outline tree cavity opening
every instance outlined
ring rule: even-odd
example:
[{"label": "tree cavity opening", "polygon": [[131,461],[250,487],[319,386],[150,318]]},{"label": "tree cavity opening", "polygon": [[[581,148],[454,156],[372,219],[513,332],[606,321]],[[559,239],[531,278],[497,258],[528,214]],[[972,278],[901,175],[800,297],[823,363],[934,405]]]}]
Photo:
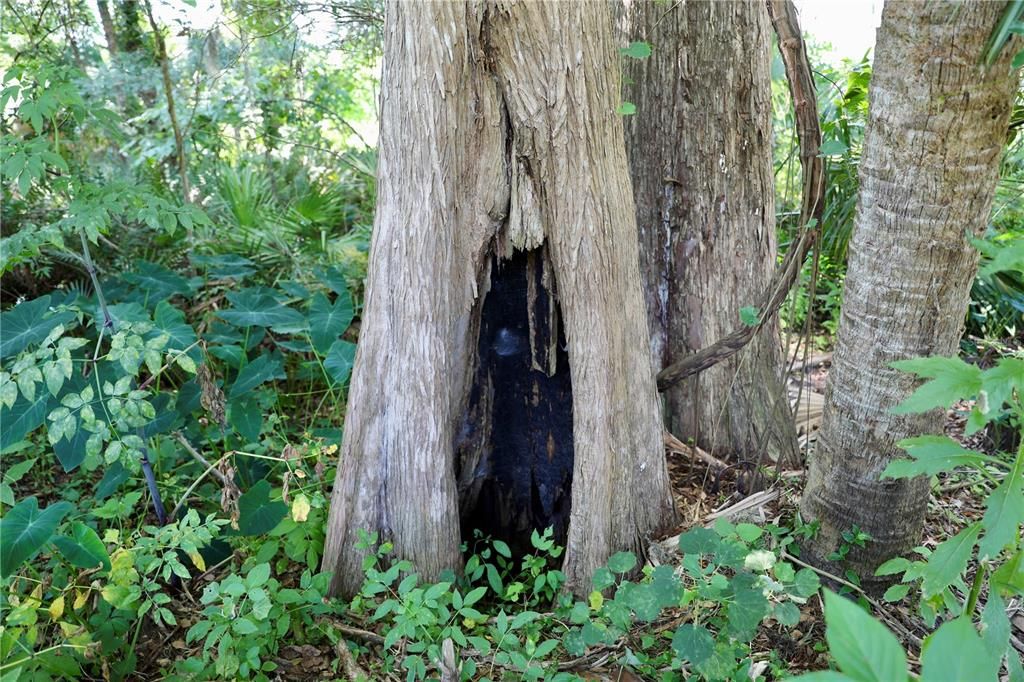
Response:
[{"label": "tree cavity opening", "polygon": [[477,352],[478,361],[463,424],[455,445],[462,537],[472,549],[474,529],[506,542],[516,556],[532,552],[531,533],[553,527],[555,543],[565,546],[570,515],[573,462],[573,400],[568,351],[555,290],[554,274],[544,246],[528,251],[515,251],[507,260],[495,256],[491,265],[490,283],[481,306]]}]

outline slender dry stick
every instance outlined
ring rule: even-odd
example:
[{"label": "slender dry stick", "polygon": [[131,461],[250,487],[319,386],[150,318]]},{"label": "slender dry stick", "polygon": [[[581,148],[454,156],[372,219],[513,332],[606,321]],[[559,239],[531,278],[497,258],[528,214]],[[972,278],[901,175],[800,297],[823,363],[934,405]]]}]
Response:
[{"label": "slender dry stick", "polygon": [[[174,436],[183,446],[190,455],[194,459],[206,468],[208,472],[214,475],[226,486],[234,486],[233,482],[222,472],[216,468],[216,464],[212,464],[201,455],[184,436],[181,432],[175,432]],[[226,453],[217,463],[218,463],[228,456]]]}]

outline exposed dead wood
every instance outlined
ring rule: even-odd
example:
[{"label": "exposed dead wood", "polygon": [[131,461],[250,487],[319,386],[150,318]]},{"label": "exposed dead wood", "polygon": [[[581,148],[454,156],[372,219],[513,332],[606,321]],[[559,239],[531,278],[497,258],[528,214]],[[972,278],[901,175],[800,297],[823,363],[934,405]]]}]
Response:
[{"label": "exposed dead wood", "polygon": [[799,434],[808,434],[820,427],[824,409],[825,402],[823,394],[807,391],[800,398],[796,406],[795,416],[794,416]]},{"label": "exposed dead wood", "polygon": [[364,669],[360,667],[349,649],[345,639],[341,638],[336,644],[335,651],[341,663],[342,670],[347,678],[350,682],[367,682],[371,679],[368,673]]},{"label": "exposed dead wood", "polygon": [[664,391],[691,376],[709,368],[733,355],[744,347],[776,313],[797,280],[804,260],[817,239],[824,205],[824,174],[822,161],[819,157],[821,138],[814,83],[806,48],[802,39],[795,7],[790,0],[768,0],[768,10],[779,41],[794,106],[804,179],[801,213],[802,236],[796,245],[791,246],[775,274],[759,309],[759,316],[756,324],[739,328],[716,342],[662,369],[657,376],[658,390]]},{"label": "exposed dead wood", "polygon": [[790,373],[799,373],[811,369],[816,368],[831,362],[833,356],[832,352],[811,355],[803,360],[794,363],[790,369]]},{"label": "exposed dead wood", "polygon": [[728,518],[736,515],[744,511],[758,508],[779,498],[781,494],[780,489],[767,489],[751,495],[733,504],[709,514],[705,519],[706,525],[711,526],[712,522],[720,518]]},{"label": "exposed dead wood", "polygon": [[[728,518],[741,512],[760,507],[779,498],[781,494],[780,489],[769,489],[754,494],[704,517],[703,524],[707,527],[712,526],[714,521],[720,518]],[[678,553],[679,538],[681,533],[656,543],[657,548],[656,553],[660,563],[670,563],[668,556],[674,553]]]},{"label": "exposed dead wood", "polygon": [[460,675],[455,652],[453,640],[447,637],[443,642],[441,652],[442,655],[438,665],[440,673],[441,682],[459,682]]},{"label": "exposed dead wood", "polygon": [[721,471],[729,467],[726,463],[694,445],[687,445],[681,441],[668,431],[665,431],[663,437],[666,450],[670,452],[689,456],[706,464],[717,471]]}]

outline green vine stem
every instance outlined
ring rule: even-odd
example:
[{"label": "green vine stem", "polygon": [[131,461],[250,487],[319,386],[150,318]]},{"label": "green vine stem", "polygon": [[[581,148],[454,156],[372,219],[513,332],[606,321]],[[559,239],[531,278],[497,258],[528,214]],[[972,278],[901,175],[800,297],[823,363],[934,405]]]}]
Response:
[{"label": "green vine stem", "polygon": [[[84,232],[80,232],[82,247],[82,257],[94,290],[103,320],[99,332],[99,336],[93,359],[95,365],[103,337],[108,330],[113,330],[114,323],[101,286],[98,278],[98,274],[91,256],[88,240]],[[154,511],[161,526],[166,524],[167,516],[148,454],[148,449],[144,444],[140,451],[140,462],[152,500]],[[142,439],[142,429],[138,429],[137,433]]]}]

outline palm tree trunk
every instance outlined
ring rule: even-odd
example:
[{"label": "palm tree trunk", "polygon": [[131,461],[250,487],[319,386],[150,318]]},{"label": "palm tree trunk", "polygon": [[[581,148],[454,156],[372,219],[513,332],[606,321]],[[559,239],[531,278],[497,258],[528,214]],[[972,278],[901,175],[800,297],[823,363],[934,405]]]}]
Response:
[{"label": "palm tree trunk", "polygon": [[805,557],[822,566],[840,543],[841,533],[854,525],[873,536],[865,548],[852,550],[842,568],[852,569],[869,582],[880,562],[903,553],[918,543],[928,500],[928,479],[879,480],[879,475],[891,460],[904,452],[896,445],[902,438],[941,431],[945,415],[939,410],[917,416],[890,413],[914,388],[915,379],[890,367],[894,360],[956,353],[978,256],[966,237],[980,234],[987,223],[1016,81],[1009,69],[1011,49],[990,69],[981,64],[985,44],[1003,11],[1004,3],[926,2],[887,2],[883,11],[870,90],[870,111],[860,167],[860,199],[852,238],[839,330],[822,423],[801,506],[806,521],[819,521],[820,533],[805,546]]}]

